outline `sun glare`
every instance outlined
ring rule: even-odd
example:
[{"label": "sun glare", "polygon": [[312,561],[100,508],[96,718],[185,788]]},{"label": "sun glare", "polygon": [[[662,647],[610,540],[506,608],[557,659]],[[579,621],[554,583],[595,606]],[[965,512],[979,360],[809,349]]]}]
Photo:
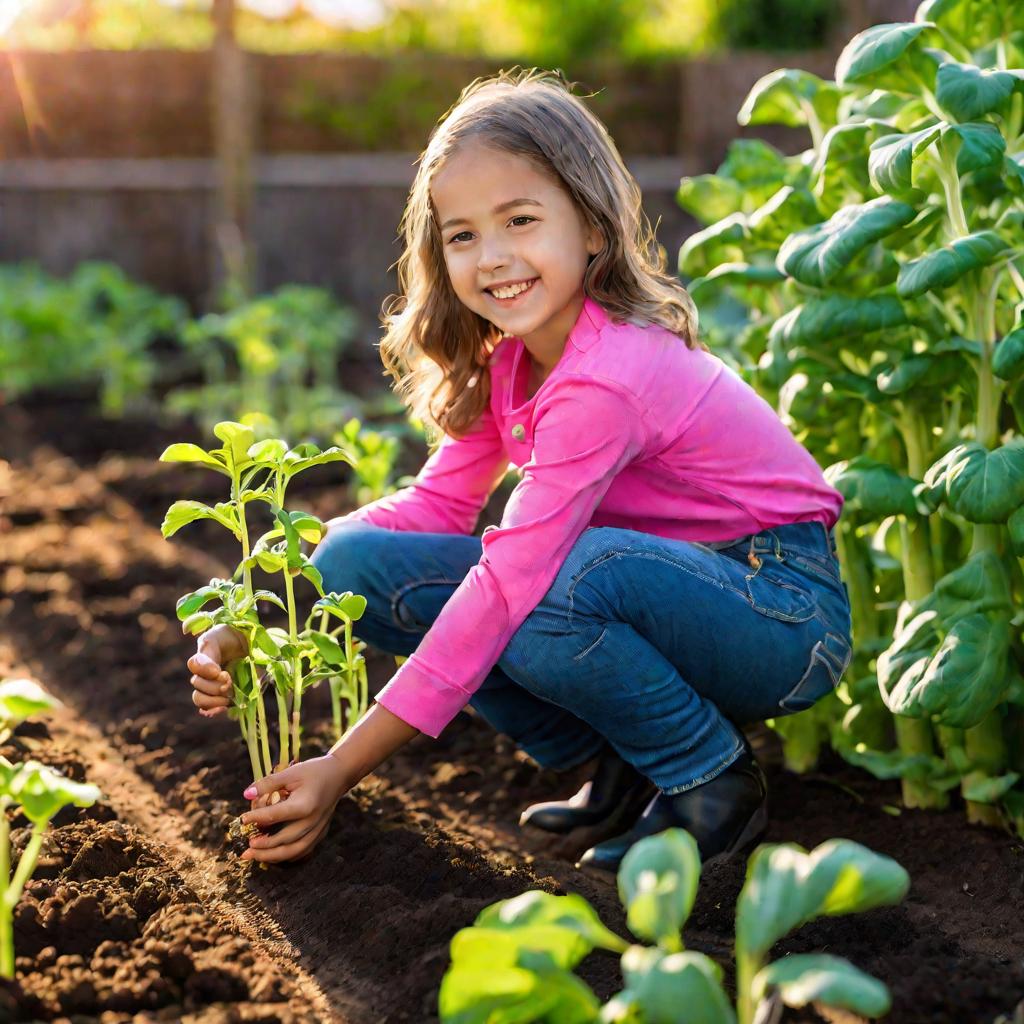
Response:
[{"label": "sun glare", "polygon": [[0,0],[0,37],[6,36],[6,34],[21,14],[30,4],[33,0]]}]

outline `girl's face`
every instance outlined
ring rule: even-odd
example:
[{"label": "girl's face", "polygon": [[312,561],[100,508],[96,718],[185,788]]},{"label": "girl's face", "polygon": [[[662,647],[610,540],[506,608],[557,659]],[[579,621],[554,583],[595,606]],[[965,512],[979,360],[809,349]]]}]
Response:
[{"label": "girl's face", "polygon": [[521,337],[535,356],[557,357],[582,308],[584,297],[582,284],[589,257],[602,249],[603,239],[598,229],[588,225],[567,192],[524,158],[474,142],[453,154],[433,179],[431,191],[450,281],[459,301],[506,333]]}]

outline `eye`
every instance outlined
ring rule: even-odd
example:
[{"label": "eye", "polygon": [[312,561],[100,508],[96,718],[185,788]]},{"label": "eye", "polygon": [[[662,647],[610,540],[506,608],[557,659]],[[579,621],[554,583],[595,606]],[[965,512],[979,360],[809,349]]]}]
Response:
[{"label": "eye", "polygon": [[449,244],[453,243],[459,240],[462,235],[470,234],[468,232],[464,231],[452,236],[449,240]]},{"label": "eye", "polygon": [[524,220],[528,222],[532,222],[537,219],[531,216],[527,215],[518,215],[511,219],[510,223],[514,223],[515,221]]}]

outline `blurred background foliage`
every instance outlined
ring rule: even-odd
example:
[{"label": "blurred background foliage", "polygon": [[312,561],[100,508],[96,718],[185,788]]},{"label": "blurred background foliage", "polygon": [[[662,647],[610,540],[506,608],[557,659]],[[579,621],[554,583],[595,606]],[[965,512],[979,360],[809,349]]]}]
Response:
[{"label": "blurred background foliage", "polygon": [[[844,6],[835,0],[633,0],[439,0],[244,0],[238,6],[237,37],[244,49],[262,52],[340,51],[373,55],[401,52],[436,53],[519,59],[547,65],[607,57],[619,60],[653,62],[717,50],[741,48],[782,49],[811,48],[824,45]],[[108,49],[164,48],[207,49],[213,40],[207,0],[32,0],[10,29],[10,43],[21,48],[60,50],[77,48]]]}]

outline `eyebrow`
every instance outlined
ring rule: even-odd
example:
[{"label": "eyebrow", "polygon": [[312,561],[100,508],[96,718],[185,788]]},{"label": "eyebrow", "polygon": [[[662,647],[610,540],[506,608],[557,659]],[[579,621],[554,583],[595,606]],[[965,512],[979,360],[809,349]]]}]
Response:
[{"label": "eyebrow", "polygon": [[[524,205],[528,205],[540,207],[543,205],[540,202],[529,198],[517,198],[502,203],[495,207],[491,213],[497,214],[515,206]],[[443,231],[458,224],[470,223],[465,218],[453,218],[446,221],[440,226],[440,230]]]}]

